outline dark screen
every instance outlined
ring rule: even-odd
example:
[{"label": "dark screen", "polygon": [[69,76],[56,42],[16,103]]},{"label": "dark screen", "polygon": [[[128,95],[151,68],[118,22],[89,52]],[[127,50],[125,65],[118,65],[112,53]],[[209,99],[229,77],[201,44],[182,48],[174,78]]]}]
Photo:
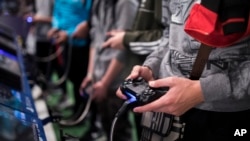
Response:
[{"label": "dark screen", "polygon": [[0,141],[36,141],[35,135],[36,133],[35,126],[34,124],[23,121],[20,120],[14,117],[15,116],[12,117],[5,113],[4,112],[0,111]]}]

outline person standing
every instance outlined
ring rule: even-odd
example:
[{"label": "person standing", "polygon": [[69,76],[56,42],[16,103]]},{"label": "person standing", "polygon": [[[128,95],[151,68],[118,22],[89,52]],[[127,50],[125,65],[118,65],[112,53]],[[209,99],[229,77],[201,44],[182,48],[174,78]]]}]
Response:
[{"label": "person standing", "polygon": [[[62,57],[57,60],[60,66],[63,67],[64,72],[60,74],[62,75],[66,71],[68,71],[66,78],[70,80],[73,84],[74,100],[73,114],[68,118],[73,120],[77,118],[81,113],[80,109],[85,105],[82,98],[79,94],[79,88],[81,84],[82,78],[86,75],[87,71],[88,62],[89,56],[89,21],[91,13],[92,1],[93,0],[55,0],[54,5],[52,19],[52,28],[48,31],[47,36],[53,41],[53,45],[57,46],[59,45],[63,45],[64,51],[63,57]],[[66,82],[64,81],[61,85],[63,90],[64,95],[66,95]],[[68,53],[71,49],[71,53],[69,55]],[[64,103],[61,104],[63,107]]]},{"label": "person standing", "polygon": [[[93,92],[91,95],[93,99],[93,106],[97,106],[97,110],[96,114],[100,115],[103,128],[107,136],[108,141],[110,138],[109,133],[111,129],[112,121],[116,112],[117,112],[123,101],[116,97],[115,92],[124,78],[128,72],[128,68],[132,65],[137,62],[135,56],[124,50],[120,50],[109,48],[102,49],[102,45],[109,37],[107,34],[108,31],[113,30],[126,30],[131,28],[138,6],[138,0],[95,0],[94,2],[92,16],[91,24],[92,24],[90,32],[91,34],[91,41],[90,56],[88,70],[88,75],[83,79],[80,91],[85,88],[86,88],[88,83],[92,83]],[[127,141],[131,140],[131,126],[128,117],[128,113],[120,118],[118,126],[117,125],[115,129],[114,140],[121,141]]]},{"label": "person standing", "polygon": [[[108,34],[112,37],[103,43],[104,48],[108,47],[122,50],[124,49],[136,55],[139,59],[141,63],[143,63],[147,56],[151,53],[157,48],[162,46],[166,43],[165,39],[163,35],[164,32],[168,32],[168,23],[169,19],[161,15],[166,15],[162,13],[167,12],[165,7],[162,6],[163,1],[161,0],[144,0],[140,2],[140,3],[134,22],[131,30],[117,31],[109,31]],[[140,137],[141,133],[141,114],[137,113],[135,114],[136,124],[136,125],[138,137]]]},{"label": "person standing", "polygon": [[[249,1],[229,1],[225,0],[217,1],[210,0],[192,1],[187,0],[183,1],[168,0],[169,5],[165,5],[170,13],[166,15],[171,21],[169,24],[169,31],[165,37],[168,37],[168,45],[158,48],[148,56],[142,66],[135,66],[128,77],[133,79],[141,76],[148,81],[150,86],[155,88],[162,87],[169,87],[169,90],[160,98],[146,105],[134,108],[132,111],[142,113],[145,115],[154,115],[158,113],[176,116],[182,118],[182,124],[179,126],[181,130],[175,130],[175,136],[172,134],[161,135],[153,130],[144,128],[141,138],[142,141],[153,141],[157,140],[170,141],[176,140],[187,141],[196,140],[201,141],[210,141],[233,140],[246,141],[250,139],[248,135],[242,137],[234,137],[235,130],[240,128],[249,129],[250,106],[249,79],[249,68],[250,44],[249,29],[250,25],[249,20]],[[210,47],[211,51],[200,78],[196,79],[192,79],[192,71],[197,55],[203,44]],[[206,38],[198,39],[202,37],[195,38],[185,30],[188,24],[189,18],[193,18],[196,24],[190,27],[196,30],[197,35],[201,35],[205,33]],[[227,22],[222,23],[223,29],[218,28],[214,25],[210,26],[217,16],[220,22],[226,19]],[[127,99],[118,89],[117,94],[121,99]],[[244,35],[236,41],[229,38],[238,35]],[[196,20],[200,18],[208,19],[206,23]],[[173,126],[169,123],[164,126],[170,125],[170,131],[174,130]],[[159,122],[153,126],[163,126]],[[213,29],[208,32],[200,32],[209,29]],[[219,30],[214,34],[210,35],[214,30]],[[150,122],[154,119],[145,118]],[[228,32],[222,35],[223,30]],[[214,11],[218,8],[220,12]],[[219,7],[214,7],[219,3]],[[201,24],[201,28],[196,27]]]}]

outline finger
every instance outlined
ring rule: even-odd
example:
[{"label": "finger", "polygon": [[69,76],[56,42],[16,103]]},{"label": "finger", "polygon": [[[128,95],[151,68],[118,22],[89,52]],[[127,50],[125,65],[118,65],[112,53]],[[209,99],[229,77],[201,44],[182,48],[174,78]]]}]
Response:
[{"label": "finger", "polygon": [[80,90],[78,90],[80,95],[83,95],[81,88],[78,89]]},{"label": "finger", "polygon": [[152,87],[157,87],[155,88],[160,87],[169,87],[173,86],[176,82],[174,78],[172,77],[168,77],[166,78],[160,79],[148,82],[150,83],[148,84]]},{"label": "finger", "polygon": [[50,30],[47,34],[47,38],[52,38],[52,32]]},{"label": "finger", "polygon": [[63,41],[63,37],[62,39],[61,37],[57,39],[56,42],[57,44],[61,44]]},{"label": "finger", "polygon": [[79,93],[82,97],[83,95],[83,88],[81,86],[79,89]]},{"label": "finger", "polygon": [[119,31],[117,30],[112,30],[108,32],[107,31],[107,35],[112,36],[116,35]]},{"label": "finger", "polygon": [[81,90],[85,88],[85,86],[81,85],[79,88],[79,90]]},{"label": "finger", "polygon": [[60,44],[60,41],[58,37],[57,39],[54,40],[56,41],[54,41],[56,45]]},{"label": "finger", "polygon": [[131,79],[136,78],[139,76],[140,72],[141,66],[137,65],[135,66],[134,66],[130,75],[129,74],[129,78],[133,78]]},{"label": "finger", "polygon": [[111,38],[109,39],[105,42],[103,43],[102,47],[105,48],[110,47],[111,46],[111,42],[112,42]]},{"label": "finger", "polygon": [[82,81],[81,88],[85,88],[87,83],[85,80],[83,83]]},{"label": "finger", "polygon": [[115,36],[117,33],[117,31],[113,31],[109,33],[109,36]]},{"label": "finger", "polygon": [[125,100],[126,99],[128,98],[121,92],[120,88],[116,91],[116,95],[120,98]]},{"label": "finger", "polygon": [[106,33],[106,36],[111,36],[113,32],[114,31],[110,31]]}]

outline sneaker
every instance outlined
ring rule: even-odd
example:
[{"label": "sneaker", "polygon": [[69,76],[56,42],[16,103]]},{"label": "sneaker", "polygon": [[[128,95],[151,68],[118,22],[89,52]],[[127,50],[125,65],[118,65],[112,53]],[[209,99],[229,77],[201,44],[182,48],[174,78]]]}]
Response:
[{"label": "sneaker", "polygon": [[107,137],[106,136],[103,132],[99,131],[97,132],[95,132],[91,133],[91,137],[93,140],[94,141],[107,141]]}]

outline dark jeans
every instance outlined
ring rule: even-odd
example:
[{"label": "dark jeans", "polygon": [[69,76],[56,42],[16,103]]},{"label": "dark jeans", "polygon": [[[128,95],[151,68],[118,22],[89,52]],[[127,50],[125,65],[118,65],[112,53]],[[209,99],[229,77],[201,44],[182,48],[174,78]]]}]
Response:
[{"label": "dark jeans", "polygon": [[[186,124],[184,131],[183,141],[250,141],[250,110],[238,112],[213,112],[200,110],[196,109],[193,109],[189,111],[183,116],[183,119]],[[245,131],[247,131],[247,133],[243,134],[241,134]]]},{"label": "dark jeans", "polygon": [[[74,108],[74,112],[78,111],[79,106],[82,104],[86,102],[87,101],[83,101],[84,99],[80,96],[79,91],[80,86],[83,79],[86,75],[88,66],[89,54],[89,46],[81,47],[74,47],[70,46],[72,47],[72,51],[71,58],[70,67],[68,75],[68,79],[73,83],[74,101],[75,99]],[[66,50],[66,59],[65,59],[67,62],[67,55],[68,50]],[[68,61],[67,63],[69,63]]]},{"label": "dark jeans", "polygon": [[[118,111],[118,110],[122,105],[124,101],[125,100],[122,100],[116,96],[116,90],[109,90],[108,93],[108,95],[105,99],[105,100],[100,103],[96,103],[97,105],[98,112],[101,116],[101,120],[103,128],[107,134],[109,140],[110,137],[109,137],[111,129],[112,122],[115,117],[115,115]],[[119,117],[115,125],[113,136],[113,140],[116,141],[130,141],[131,139],[131,124],[128,117],[128,112],[125,112],[124,114]]]},{"label": "dark jeans", "polygon": [[[48,56],[56,50],[52,47],[50,40],[49,42],[49,40],[47,41],[37,41],[36,44],[36,56],[42,58]],[[49,79],[51,77],[52,67],[53,65],[53,70],[55,67],[58,72],[60,70],[59,74],[63,70],[59,69],[58,70],[58,65],[55,60],[53,60],[49,62],[43,62],[37,61],[37,65],[40,72],[42,74],[47,78],[45,79]]]},{"label": "dark jeans", "polygon": [[[86,46],[82,47],[78,47],[72,46],[68,44],[65,44],[63,54],[59,55],[60,56],[50,62],[42,62],[38,63],[39,71],[40,69],[41,73],[45,75],[48,80],[50,79],[52,72],[56,70],[56,71],[59,76],[59,79],[64,73],[68,66],[69,68],[68,75],[66,80],[70,80],[73,84],[74,100],[75,100],[74,113],[78,110],[79,106],[83,103],[85,103],[79,93],[79,88],[83,79],[85,76],[87,72],[88,63],[89,57],[89,45],[87,44]],[[52,46],[50,42],[38,42],[37,45],[37,53],[36,55],[40,57],[48,56],[50,54],[55,52],[56,48],[55,46]],[[66,81],[64,81],[59,87],[63,89],[66,94]],[[68,54],[69,50],[70,47],[72,49],[70,54]],[[70,55],[70,63],[69,60],[68,55]]]}]

